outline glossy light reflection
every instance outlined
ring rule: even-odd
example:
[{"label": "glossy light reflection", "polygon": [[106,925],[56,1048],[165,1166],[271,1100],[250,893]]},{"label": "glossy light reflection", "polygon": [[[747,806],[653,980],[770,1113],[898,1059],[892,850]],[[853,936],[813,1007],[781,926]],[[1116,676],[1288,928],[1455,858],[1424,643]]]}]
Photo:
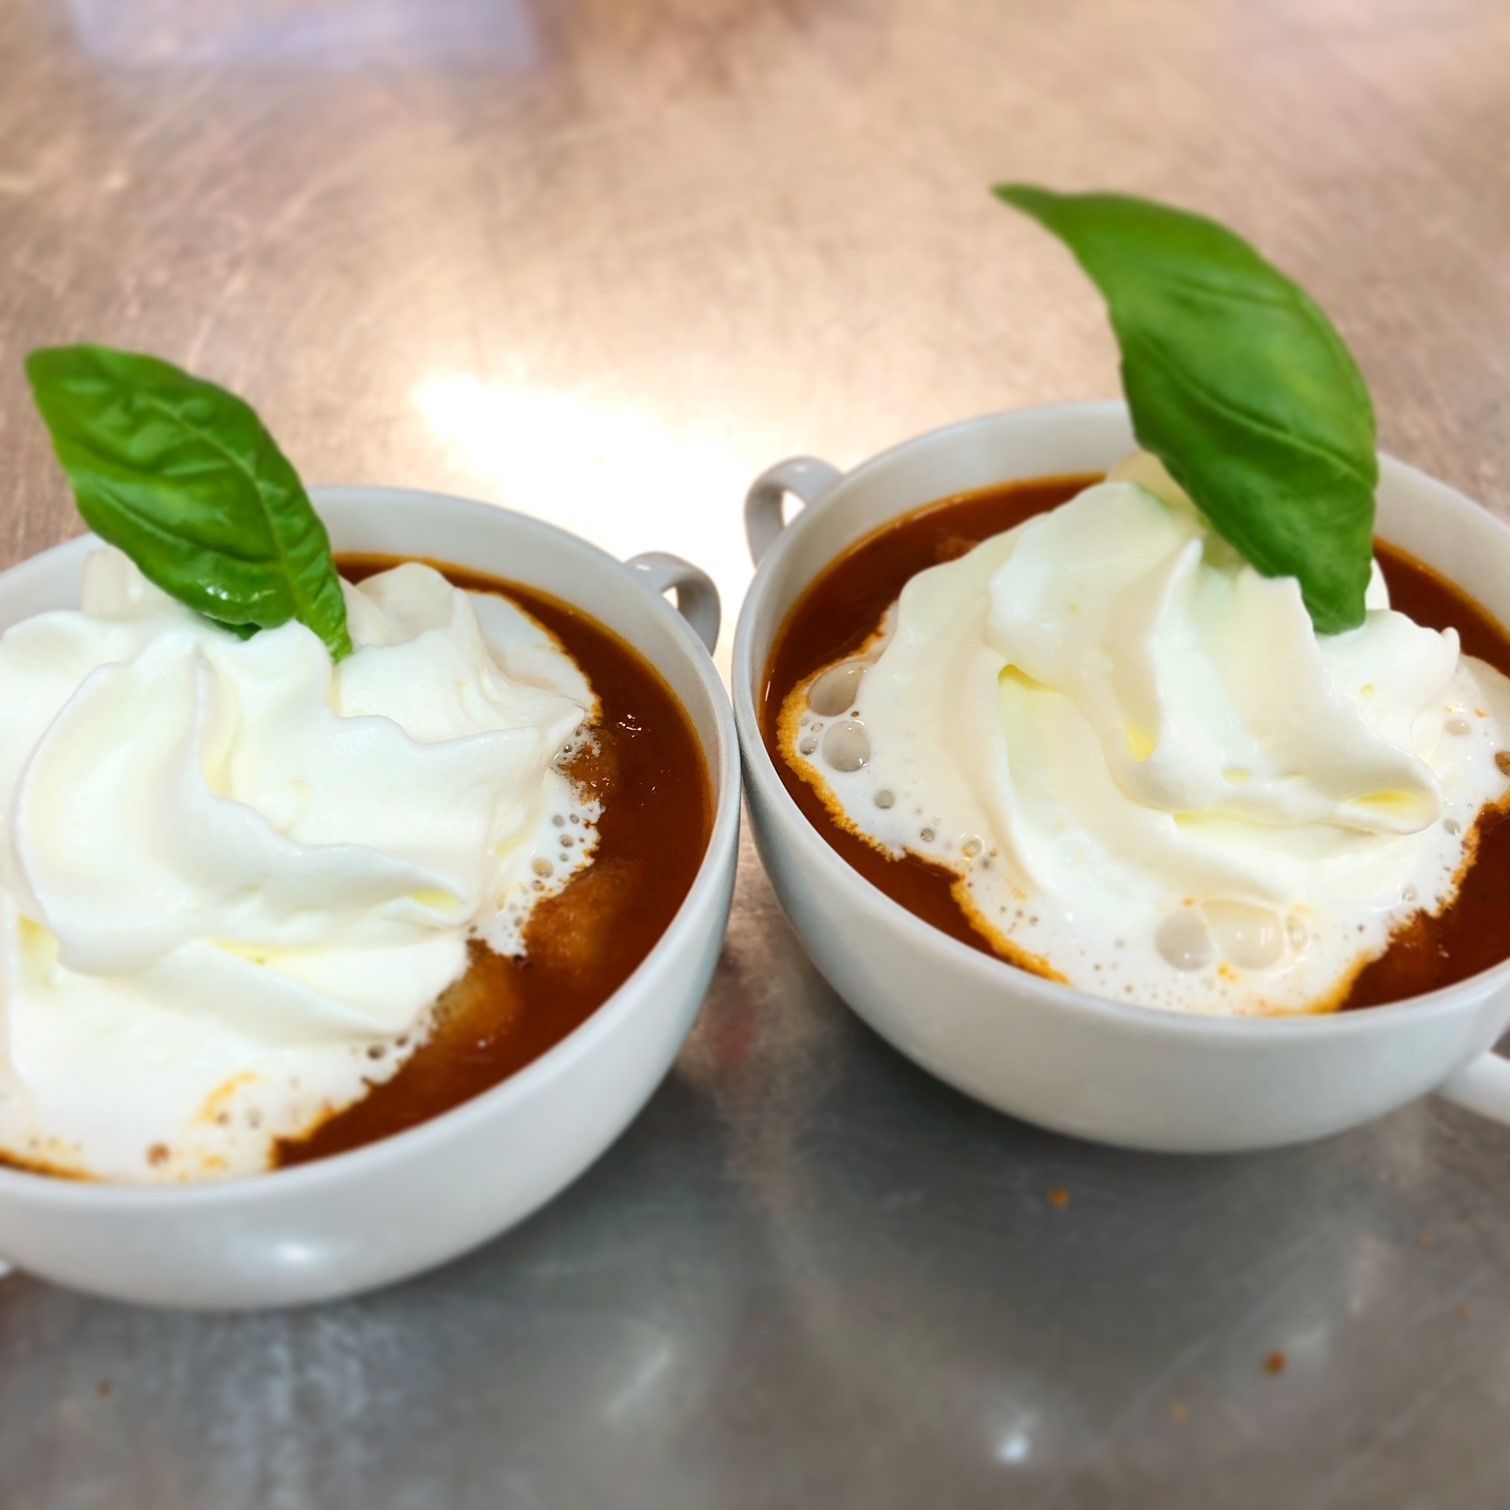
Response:
[{"label": "glossy light reflection", "polygon": [[745,460],[712,444],[706,437],[684,432],[633,406],[605,401],[584,393],[509,386],[463,374],[431,374],[414,387],[414,401],[436,436],[477,479],[478,493],[521,512],[548,519],[622,557],[647,549],[672,550],[713,575],[724,602],[725,640],[750,570],[738,528],[738,510],[752,471]]},{"label": "glossy light reflection", "polygon": [[180,0],[135,0],[68,0],[67,11],[82,52],[122,68],[215,66],[269,71],[351,73],[376,66],[484,65],[519,74],[539,66],[541,49],[534,22],[521,0],[316,0],[312,3],[270,6],[255,0],[231,0],[227,4],[186,5]]},{"label": "glossy light reflection", "polygon": [[653,1397],[655,1387],[670,1366],[675,1356],[674,1348],[669,1340],[662,1340],[646,1349],[643,1356],[635,1365],[626,1380],[604,1403],[603,1415],[606,1420],[616,1424],[642,1407]]},{"label": "glossy light reflection", "polygon": [[1018,1420],[1002,1437],[997,1446],[996,1457],[1003,1464],[1017,1466],[1028,1462],[1032,1455],[1033,1441],[1031,1429],[1037,1419],[1028,1413]]}]

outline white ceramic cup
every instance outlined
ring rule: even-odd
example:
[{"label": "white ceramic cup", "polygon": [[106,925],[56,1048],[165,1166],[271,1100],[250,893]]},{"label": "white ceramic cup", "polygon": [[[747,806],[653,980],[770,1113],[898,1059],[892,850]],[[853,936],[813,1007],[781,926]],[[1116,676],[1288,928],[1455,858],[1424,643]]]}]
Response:
[{"label": "white ceramic cup", "polygon": [[[582,1173],[627,1126],[663,1078],[691,1026],[719,955],[731,898],[738,842],[739,762],[729,703],[709,656],[719,625],[718,595],[707,575],[672,556],[648,554],[624,564],[558,528],[487,504],[420,492],[336,487],[312,493],[337,550],[425,556],[513,579],[579,605],[637,649],[663,676],[691,718],[704,753],[715,807],[709,845],[690,892],[666,931],[632,975],[588,1020],[547,1053],[491,1090],[416,1127],[359,1149],[286,1170],[198,1186],[137,1188],[79,1183],[0,1167],[0,1253],[19,1268],[65,1285],[121,1300],[173,1306],[241,1308],[319,1301],[382,1285],[444,1262],[522,1220]],[[46,609],[77,605],[83,560],[94,541],[70,541],[0,575],[0,628]],[[675,592],[681,617],[661,595]]]},{"label": "white ceramic cup", "polygon": [[[757,478],[746,500],[746,528],[758,569],[739,618],[733,656],[733,691],[755,839],[778,896],[818,969],[863,1019],[922,1067],[991,1106],[1055,1130],[1108,1143],[1155,1150],[1201,1152],[1253,1149],[1320,1137],[1366,1121],[1433,1090],[1500,1121],[1510,1122],[1510,1063],[1489,1052],[1510,1021],[1510,962],[1423,997],[1355,1012],[1293,1019],[1209,1019],[1123,1004],[1033,976],[956,941],[910,913],[857,874],[810,824],[785,790],[760,733],[757,711],[773,639],[805,589],[847,547],[885,523],[937,499],[1011,480],[1106,470],[1135,447],[1127,412],[1121,403],[1090,403],[1004,413],[951,426],[904,443],[845,474],[811,457],[782,462]],[[1445,575],[1510,624],[1510,529],[1463,496],[1397,461],[1381,459],[1378,532]],[[807,505],[793,523],[782,525],[788,495]]]}]

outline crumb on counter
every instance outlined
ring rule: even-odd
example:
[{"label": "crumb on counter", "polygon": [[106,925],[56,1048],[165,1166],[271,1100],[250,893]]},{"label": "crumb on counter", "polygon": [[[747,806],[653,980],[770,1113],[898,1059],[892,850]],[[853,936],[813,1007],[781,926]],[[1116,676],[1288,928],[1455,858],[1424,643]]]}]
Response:
[{"label": "crumb on counter", "polygon": [[1069,1191],[1063,1187],[1054,1187],[1048,1191],[1048,1198],[1051,1204],[1057,1209],[1066,1209],[1071,1203],[1072,1198]]},{"label": "crumb on counter", "polygon": [[1271,1375],[1280,1375],[1286,1371],[1288,1358],[1283,1350],[1275,1350],[1265,1360],[1264,1367],[1266,1372]]}]

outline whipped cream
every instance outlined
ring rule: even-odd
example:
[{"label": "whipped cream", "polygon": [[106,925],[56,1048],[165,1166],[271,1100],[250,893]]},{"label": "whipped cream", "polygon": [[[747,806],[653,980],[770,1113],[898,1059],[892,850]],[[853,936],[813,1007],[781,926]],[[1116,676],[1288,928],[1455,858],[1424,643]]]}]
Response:
[{"label": "whipped cream", "polygon": [[393,1074],[427,1034],[436,999],[465,971],[469,939],[518,954],[531,908],[591,861],[598,810],[562,770],[597,710],[586,678],[549,632],[503,598],[462,593],[431,567],[409,563],[344,588],[354,652],[335,667],[317,635],[295,622],[241,640],[152,587],[123,554],[104,548],[88,557],[80,610],[39,614],[0,636],[0,1154],[57,1171],[110,1180],[168,1181],[265,1169],[277,1139],[301,1135]]},{"label": "whipped cream", "polygon": [[1456,632],[1427,630],[1392,609],[1376,564],[1361,628],[1334,636],[1316,635],[1294,579],[1263,577],[1221,540],[1153,457],[1139,456],[1063,505],[912,578],[865,650],[797,687],[781,713],[783,750],[845,826],[893,857],[907,851],[955,872],[954,896],[979,929],[1017,963],[1098,993],[1192,1012],[1239,1014],[1318,1010],[1337,1005],[1356,973],[1413,913],[1440,911],[1457,892],[1480,811],[1506,800],[1510,681],[1485,663],[1461,654]]}]

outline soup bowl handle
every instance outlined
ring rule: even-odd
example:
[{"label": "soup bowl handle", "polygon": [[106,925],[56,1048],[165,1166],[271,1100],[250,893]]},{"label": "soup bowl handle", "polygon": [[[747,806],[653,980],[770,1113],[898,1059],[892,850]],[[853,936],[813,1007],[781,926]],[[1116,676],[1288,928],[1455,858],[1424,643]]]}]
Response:
[{"label": "soup bowl handle", "polygon": [[1479,1055],[1439,1087],[1438,1093],[1451,1102],[1502,1124],[1510,1125],[1510,1060],[1491,1050]]},{"label": "soup bowl handle", "polygon": [[721,606],[717,588],[709,575],[678,556],[662,552],[648,552],[631,557],[625,564],[654,594],[673,593],[676,608],[711,655],[716,645],[721,624]]},{"label": "soup bowl handle", "polygon": [[816,504],[842,479],[843,473],[825,461],[810,457],[796,457],[775,464],[758,476],[747,492],[744,508],[746,537],[753,562],[758,565],[785,526],[784,506],[787,495],[795,496],[804,505]]}]

